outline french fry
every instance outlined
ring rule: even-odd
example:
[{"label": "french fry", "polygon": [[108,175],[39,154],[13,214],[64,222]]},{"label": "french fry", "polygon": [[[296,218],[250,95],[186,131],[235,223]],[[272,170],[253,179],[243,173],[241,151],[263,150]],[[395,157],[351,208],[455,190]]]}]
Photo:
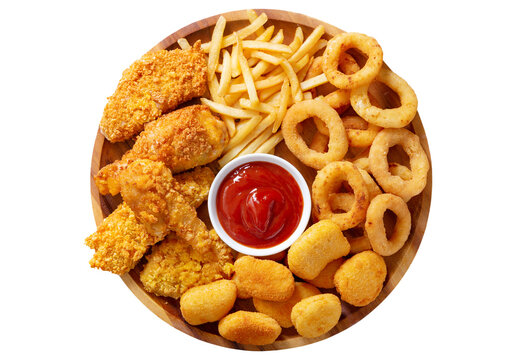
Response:
[{"label": "french fry", "polygon": [[[255,82],[255,88],[258,90],[265,89],[283,82],[286,77],[287,76],[283,73],[273,76],[263,79]],[[245,84],[241,83],[242,84],[234,84],[230,86],[229,93],[233,94],[234,93],[240,93],[248,90]]]},{"label": "french fry", "polygon": [[312,100],[313,98],[313,96],[311,92],[304,92],[303,95],[303,99],[306,100]]},{"label": "french fry", "polygon": [[263,89],[258,92],[258,96],[261,102],[266,102],[271,103],[272,101],[276,96],[274,95],[279,94],[279,93],[282,87],[282,83],[273,86],[265,89]]},{"label": "french fry", "polygon": [[325,30],[323,25],[318,25],[312,32],[298,49],[289,59],[290,64],[295,64],[299,60],[314,47],[320,39],[323,34],[324,34]]},{"label": "french fry", "polygon": [[257,36],[256,40],[259,41],[270,41],[274,32],[275,28],[275,26],[273,25],[271,25],[261,34]]},{"label": "french fry", "polygon": [[[256,12],[252,9],[247,9],[246,11],[248,19],[251,24],[256,20],[258,16]],[[265,32],[265,30],[263,26],[260,26],[256,31],[256,35],[260,35]]]},{"label": "french fry", "polygon": [[306,74],[307,74],[310,67],[313,62],[314,59],[313,56],[301,70],[297,71],[298,78],[300,82],[304,81],[305,77],[306,79]]},{"label": "french fry", "polygon": [[[250,35],[264,25],[268,19],[267,14],[263,13],[257,17],[251,24],[243,28],[236,32],[239,38],[239,39],[243,39]],[[222,40],[221,48],[225,48],[236,43],[236,39],[233,33],[229,35],[225,36]],[[212,42],[208,42],[201,45],[201,49],[205,52],[209,52],[210,47]]]},{"label": "french fry", "polygon": [[290,47],[287,45],[253,40],[243,40],[242,43],[243,49],[248,49],[263,50],[275,52],[286,53],[290,53],[291,51]]},{"label": "french fry", "polygon": [[223,35],[224,29],[225,31],[226,21],[224,17],[220,16],[217,21],[214,29],[212,35],[211,45],[209,51],[208,62],[207,66],[208,80],[211,80],[215,76],[215,72],[218,64]]},{"label": "french fry", "polygon": [[258,115],[246,120],[242,123],[238,124],[235,135],[231,138],[228,144],[224,150],[224,153],[236,146],[246,138],[256,127],[260,123],[263,118],[263,115]]},{"label": "french fry", "polygon": [[274,65],[279,65],[281,61],[281,59],[277,57],[264,52],[255,50],[256,51],[251,52],[251,57],[263,60]]},{"label": "french fry", "polygon": [[285,117],[288,105],[290,98],[290,90],[288,78],[284,80],[280,93],[279,105],[276,114],[276,121],[273,126],[272,132],[275,133],[279,128],[281,124],[284,117]]},{"label": "french fry", "polygon": [[224,96],[228,92],[230,85],[232,73],[231,64],[231,57],[228,51],[224,49],[222,52],[223,55],[222,68],[220,79],[220,84],[217,93],[220,96]]},{"label": "french fry", "polygon": [[256,111],[264,113],[270,113],[275,112],[275,107],[266,103],[261,103],[259,102],[256,104],[253,103],[248,99],[241,98],[239,101],[240,106],[245,109],[255,110]]},{"label": "french fry", "polygon": [[238,60],[237,45],[235,45],[232,47],[231,54],[231,72],[232,78],[236,78],[237,77],[241,74]]},{"label": "french fry", "polygon": [[328,82],[328,79],[327,79],[325,74],[324,73],[311,78],[306,80],[300,83],[301,89],[303,92],[311,89],[324,84]]},{"label": "french fry", "polygon": [[[219,88],[217,77],[213,77],[213,79],[208,81],[208,87],[212,98],[218,103],[225,105],[227,105],[224,98],[217,93]],[[235,119],[228,115],[222,115],[221,116],[227,128],[228,132],[231,137],[236,133]]]},{"label": "french fry", "polygon": [[298,27],[295,32],[293,41],[288,45],[291,48],[292,52],[287,56],[291,56],[293,53],[297,52],[296,51],[301,45],[303,43],[304,37],[302,30],[300,27]]},{"label": "french fry", "polygon": [[276,146],[279,143],[283,140],[283,136],[281,132],[279,132],[275,134],[270,136],[265,142],[254,151],[256,153],[270,153]]},{"label": "french fry", "polygon": [[245,147],[237,156],[241,156],[253,153],[271,136],[272,136],[270,129],[265,129],[262,133]]},{"label": "french fry", "polygon": [[243,77],[247,90],[251,104],[255,106],[259,104],[259,101],[256,90],[253,77],[252,76],[250,68],[248,67],[247,60],[243,54],[241,41],[238,37],[236,33],[235,34],[237,41],[237,47],[238,59],[240,67]]},{"label": "french fry", "polygon": [[202,104],[207,105],[211,110],[215,112],[223,115],[227,115],[236,118],[251,118],[254,116],[258,115],[258,112],[249,110],[240,109],[212,101],[206,98],[201,98],[200,100]]},{"label": "french fry", "polygon": [[288,60],[284,59],[283,60],[280,65],[282,65],[281,66],[285,72],[290,82],[290,85],[293,99],[296,102],[302,101],[303,97],[302,96],[302,91],[299,82],[299,80],[296,73],[290,64]]},{"label": "french fry", "polygon": [[179,38],[177,41],[177,42],[181,49],[185,50],[190,49],[191,49],[191,46],[187,40],[188,39],[183,38]]}]

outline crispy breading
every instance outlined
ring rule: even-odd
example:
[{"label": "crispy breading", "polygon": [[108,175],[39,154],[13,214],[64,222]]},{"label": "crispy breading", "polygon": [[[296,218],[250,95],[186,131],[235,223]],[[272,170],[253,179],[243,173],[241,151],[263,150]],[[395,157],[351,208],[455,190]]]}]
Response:
[{"label": "crispy breading", "polygon": [[180,104],[203,95],[207,88],[207,62],[204,54],[200,49],[200,42],[198,42],[190,49],[182,50],[178,49],[170,51],[164,50],[148,53],[125,70],[113,95],[108,98],[100,125],[101,130],[105,137],[112,142],[124,141],[131,138],[143,130],[145,123],[156,119],[162,114],[174,109]]},{"label": "crispy breading", "polygon": [[208,167],[198,167],[191,171],[179,174],[173,176],[173,189],[182,194],[188,203],[188,204],[197,209],[205,200],[207,200],[210,188],[215,176],[211,169]]},{"label": "crispy breading", "polygon": [[173,178],[170,170],[162,162],[140,159],[133,162],[120,174],[121,192],[123,199],[134,212],[138,220],[142,222],[149,233],[162,237],[169,231],[175,231],[178,237],[195,247],[204,250],[206,243],[210,242],[210,237],[205,223],[197,217],[196,209],[188,203],[180,193],[173,189]]},{"label": "crispy breading", "polygon": [[146,125],[145,130],[138,136],[132,149],[125,153],[121,159],[102,168],[94,178],[101,194],[109,194],[115,195],[121,190],[117,178],[119,173],[127,167],[129,163],[137,159],[146,159],[164,162],[174,174],[199,166],[207,164],[218,158],[221,154],[228,141],[228,134],[224,123],[211,113],[208,107],[204,105],[194,105],[183,108],[162,116],[157,120]]},{"label": "crispy breading", "polygon": [[90,248],[95,249],[95,253],[90,261],[90,266],[121,275],[132,269],[144,255],[149,247],[162,239],[149,234],[141,223],[138,222],[132,210],[125,203],[121,203],[114,212],[104,219],[102,224],[98,227],[97,231],[88,237],[85,242]]},{"label": "crispy breading", "polygon": [[256,345],[265,345],[273,343],[281,333],[282,330],[276,320],[265,314],[257,312],[251,312],[241,310],[230,314],[221,319],[218,324],[218,329],[221,336],[227,339],[241,344]]},{"label": "crispy breading", "polygon": [[223,278],[229,279],[233,271],[233,259],[231,249],[219,239],[215,232],[211,229],[210,234],[211,242],[205,244],[204,252],[199,248],[195,249],[188,243],[180,239],[173,233],[169,234],[166,239],[153,247],[151,254],[146,257],[148,261],[140,275],[140,279],[146,291],[151,292],[157,295],[170,297],[178,299],[184,292],[193,287],[210,283]]}]

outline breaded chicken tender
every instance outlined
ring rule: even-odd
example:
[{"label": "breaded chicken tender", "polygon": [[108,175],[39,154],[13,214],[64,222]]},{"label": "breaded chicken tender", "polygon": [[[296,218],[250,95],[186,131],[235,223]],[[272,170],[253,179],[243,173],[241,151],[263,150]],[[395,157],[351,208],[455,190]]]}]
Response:
[{"label": "breaded chicken tender", "polygon": [[265,314],[256,312],[238,311],[228,315],[221,319],[218,325],[218,329],[221,336],[231,341],[234,341],[241,344],[252,345],[266,345],[274,342],[280,334],[282,330],[278,323],[272,318]]},{"label": "breaded chicken tender", "polygon": [[183,317],[190,325],[199,325],[204,323],[217,321],[224,317],[232,308],[235,302],[237,295],[237,291],[234,282],[230,280],[223,279],[207,284],[194,287],[185,292],[180,299],[180,309]]},{"label": "breaded chicken tender", "polygon": [[310,227],[293,243],[288,252],[287,259],[290,270],[296,275],[304,279],[309,280],[316,278],[326,265],[332,261],[348,254],[350,250],[350,246],[347,239],[343,235],[339,226],[330,220],[321,220]]},{"label": "breaded chicken tender", "polygon": [[233,271],[233,259],[231,249],[211,230],[211,243],[206,243],[207,249],[203,251],[195,250],[190,244],[177,238],[174,233],[169,234],[166,239],[153,247],[150,255],[146,256],[147,261],[140,275],[140,279],[146,291],[162,296],[171,297],[177,299],[190,288],[210,283],[217,280],[230,278]]},{"label": "breaded chicken tender", "polygon": [[253,299],[253,303],[257,311],[269,315],[277,321],[281,327],[288,328],[293,326],[291,319],[292,308],[304,298],[320,294],[320,291],[313,285],[301,282],[296,282],[294,291],[292,295],[288,300],[281,302],[268,301],[255,298]]},{"label": "breaded chicken tender", "polygon": [[120,190],[118,176],[131,162],[140,159],[146,159],[163,162],[175,174],[191,169],[197,166],[208,164],[219,157],[227,144],[229,137],[225,125],[220,119],[213,115],[206,105],[193,105],[172,112],[162,116],[157,120],[146,125],[145,129],[137,138],[133,147],[118,160],[102,168],[94,178],[97,186],[101,194],[105,195],[109,193],[115,196]]},{"label": "breaded chicken tender", "polygon": [[146,123],[156,119],[161,115],[175,108],[180,104],[203,95],[207,88],[207,66],[205,56],[200,47],[200,42],[196,42],[191,49],[183,50],[163,50],[147,53],[125,70],[113,95],[108,98],[100,125],[101,131],[110,142],[117,142],[127,140],[142,131]]},{"label": "breaded chicken tender", "polygon": [[257,259],[251,256],[242,256],[235,262],[234,267],[236,276],[233,279],[237,287],[240,294],[246,294],[255,298],[272,301],[286,301],[291,297],[295,287],[293,275],[287,267],[272,260],[263,260]]},{"label": "breaded chicken tender", "polygon": [[211,169],[208,167],[196,167],[194,170],[179,174],[173,176],[173,189],[182,195],[190,206],[197,208],[206,200],[207,200],[210,188],[215,176]]},{"label": "breaded chicken tender", "polygon": [[90,266],[117,274],[122,275],[135,267],[135,266],[144,255],[149,247],[162,239],[148,233],[143,225],[139,223],[135,215],[128,205],[121,203],[114,212],[104,219],[102,224],[98,227],[97,231],[88,237],[85,242],[90,248],[95,249],[95,253],[90,261]]}]

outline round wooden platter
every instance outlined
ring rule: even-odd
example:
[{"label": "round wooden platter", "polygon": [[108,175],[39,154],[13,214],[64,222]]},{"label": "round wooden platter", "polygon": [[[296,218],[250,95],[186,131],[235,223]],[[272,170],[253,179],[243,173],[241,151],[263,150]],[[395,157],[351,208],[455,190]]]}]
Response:
[{"label": "round wooden platter", "polygon": [[[121,278],[134,294],[156,315],[174,327],[201,340],[225,347],[250,350],[270,350],[291,348],[319,341],[343,331],[363,318],[379,305],[393,290],[409,267],[420,245],[426,226],[430,207],[432,188],[432,169],[428,175],[428,183],[423,192],[408,203],[412,216],[412,227],[410,237],[402,249],[394,255],[385,258],[388,270],[388,274],[384,287],[376,300],[367,306],[358,308],[342,302],[342,313],[339,323],[331,331],[317,338],[310,339],[300,337],[293,328],[285,329],[275,343],[265,346],[253,346],[237,344],[219,336],[216,323],[199,326],[191,326],[184,321],[180,313],[178,300],[160,297],[145,292],[139,279],[140,265]],[[100,168],[118,159],[134,144],[130,141],[119,143],[109,143],[98,130],[93,152],[91,168],[91,189],[93,208],[96,224],[99,226],[104,218],[112,212],[122,200],[120,196],[100,195],[93,179]],[[257,14],[265,12],[269,19],[266,25],[275,25],[276,30],[283,29],[286,43],[291,42],[296,27],[301,26],[306,38],[316,26],[322,24],[327,32],[323,37],[329,39],[343,30],[313,18],[300,14],[280,10],[256,9]],[[170,50],[178,47],[176,41],[183,36],[192,44],[199,39],[205,42],[210,40],[213,28],[220,15],[215,15],[184,27],[166,38],[154,47],[151,51],[166,49]],[[292,162],[303,174],[311,186],[316,171],[301,164],[282,142],[276,147],[276,155],[283,157]],[[246,11],[233,11],[222,15],[227,19],[226,34],[247,25],[248,21]],[[423,147],[430,159],[429,149],[425,132],[418,113],[408,128],[419,136]],[[390,91],[382,88],[382,94],[385,98],[386,105],[390,107],[398,106],[398,98]],[[238,300],[233,310],[254,310],[251,300]],[[199,216],[212,229],[206,207],[202,206],[199,210]],[[395,151],[394,160],[405,161],[405,157]],[[307,130],[311,136],[312,129]],[[331,290],[323,290],[327,292],[335,292]]]}]

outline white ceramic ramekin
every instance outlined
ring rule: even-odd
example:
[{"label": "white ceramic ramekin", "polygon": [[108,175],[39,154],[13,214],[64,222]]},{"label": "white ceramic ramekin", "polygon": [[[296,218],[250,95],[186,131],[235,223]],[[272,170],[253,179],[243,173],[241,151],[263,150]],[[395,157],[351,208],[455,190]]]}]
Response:
[{"label": "white ceramic ramekin", "polygon": [[[208,199],[208,207],[210,219],[215,230],[221,239],[229,246],[233,249],[241,253],[254,256],[266,256],[278,253],[290,247],[294,242],[305,230],[309,220],[311,211],[311,197],[309,188],[302,174],[291,164],[280,157],[268,154],[251,154],[239,157],[230,162],[221,169],[216,176],[210,188]],[[266,248],[253,248],[239,243],[229,236],[222,226],[219,220],[216,208],[216,202],[218,190],[222,182],[228,174],[238,167],[246,163],[258,161],[272,163],[280,166],[290,173],[297,183],[301,191],[303,199],[303,208],[301,218],[297,227],[290,237],[281,243],[272,247]]]}]

